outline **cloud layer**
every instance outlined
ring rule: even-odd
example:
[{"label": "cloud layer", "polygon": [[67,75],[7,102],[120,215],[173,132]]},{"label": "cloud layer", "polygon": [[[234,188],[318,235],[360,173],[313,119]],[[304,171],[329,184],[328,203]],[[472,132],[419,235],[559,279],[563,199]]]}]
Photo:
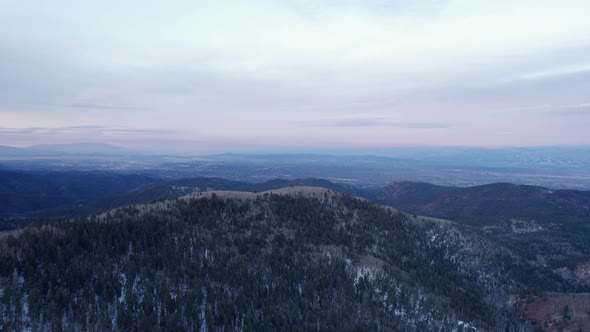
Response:
[{"label": "cloud layer", "polygon": [[79,2],[59,0],[32,5],[17,1],[5,1],[0,16],[0,120],[2,143],[20,145],[52,141],[88,141],[88,132],[93,130],[100,141],[127,144],[131,135],[135,144],[153,145],[156,141],[217,142],[222,145],[329,147],[333,146],[434,145],[507,145],[590,144],[590,135],[579,135],[590,126],[587,107],[590,102],[590,38],[589,2],[585,1],[365,1],[301,0],[255,1],[177,1],[165,4],[140,1]]}]

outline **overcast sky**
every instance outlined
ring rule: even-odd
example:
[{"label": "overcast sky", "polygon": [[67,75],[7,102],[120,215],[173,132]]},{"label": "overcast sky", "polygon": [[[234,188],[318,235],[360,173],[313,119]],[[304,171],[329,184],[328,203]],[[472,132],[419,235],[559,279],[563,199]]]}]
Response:
[{"label": "overcast sky", "polygon": [[147,148],[184,147],[194,149],[236,149],[258,147],[355,147],[469,145],[475,146],[590,145],[590,1],[513,1],[409,1],[387,0],[167,1],[0,1],[0,145],[20,146],[41,143],[100,142]]}]

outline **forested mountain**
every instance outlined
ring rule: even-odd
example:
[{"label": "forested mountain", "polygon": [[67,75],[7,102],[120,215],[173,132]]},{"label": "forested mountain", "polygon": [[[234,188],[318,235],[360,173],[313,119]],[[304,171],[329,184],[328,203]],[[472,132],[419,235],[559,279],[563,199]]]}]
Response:
[{"label": "forested mountain", "polygon": [[30,226],[0,238],[1,329],[98,330],[215,330],[219,331],[248,330],[348,330],[465,331],[532,330],[532,326],[522,320],[518,311],[518,297],[547,291],[569,291],[575,287],[553,273],[528,262],[512,251],[492,243],[469,228],[450,222],[415,217],[347,195],[320,188],[294,187],[274,192],[257,193],[215,192],[198,193],[178,199],[124,207],[98,215],[42,226]]},{"label": "forested mountain", "polygon": [[557,218],[563,219],[567,218],[572,221],[590,220],[590,191],[566,190],[554,190],[537,186],[519,185],[507,183],[497,183],[485,185],[468,187],[448,187],[416,182],[395,182],[382,189],[377,198],[379,202],[425,215],[429,215],[456,220],[473,224],[478,224],[501,217],[510,218],[524,218],[542,221],[551,221]]},{"label": "forested mountain", "polygon": [[125,193],[158,182],[156,178],[131,174],[127,175],[109,172],[41,172],[29,173],[7,170],[0,170],[0,214],[16,214],[26,212],[35,211],[67,205],[75,205],[82,201],[98,197]]},{"label": "forested mountain", "polygon": [[581,284],[590,285],[587,275],[590,271],[590,191],[564,190],[554,190],[541,187],[501,183],[461,188],[457,187],[443,187],[425,183],[407,182],[397,182],[389,185],[380,192],[377,198],[378,202],[418,214],[449,219],[477,227],[495,241],[518,252],[522,256]]}]

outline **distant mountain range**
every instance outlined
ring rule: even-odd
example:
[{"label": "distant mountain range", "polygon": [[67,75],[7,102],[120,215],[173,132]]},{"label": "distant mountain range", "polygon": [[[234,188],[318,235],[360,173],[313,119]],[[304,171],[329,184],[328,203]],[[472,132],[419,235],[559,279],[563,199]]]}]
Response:
[{"label": "distant mountain range", "polygon": [[557,218],[569,218],[575,220],[590,220],[590,191],[566,190],[554,190],[536,186],[518,185],[507,183],[499,183],[468,187],[449,187],[417,182],[395,182],[382,189],[376,198],[378,202],[420,214],[478,224],[488,219],[505,218],[525,218],[548,222],[553,221]]},{"label": "distant mountain range", "polygon": [[489,222],[494,223],[499,219],[523,218],[543,222],[551,222],[557,219],[567,219],[570,223],[590,220],[590,191],[566,190],[553,190],[541,187],[500,183],[468,187],[441,186],[418,182],[395,182],[383,188],[370,190],[317,178],[291,179],[275,179],[260,183],[251,183],[212,177],[200,177],[166,181],[148,176],[107,172],[27,172],[7,170],[0,170],[0,214],[16,214],[51,209],[55,212],[71,209],[67,214],[76,214],[141,202],[178,197],[195,191],[224,190],[256,192],[292,186],[313,186],[326,188],[373,200],[379,203],[422,215],[455,220],[474,225],[483,225]]}]

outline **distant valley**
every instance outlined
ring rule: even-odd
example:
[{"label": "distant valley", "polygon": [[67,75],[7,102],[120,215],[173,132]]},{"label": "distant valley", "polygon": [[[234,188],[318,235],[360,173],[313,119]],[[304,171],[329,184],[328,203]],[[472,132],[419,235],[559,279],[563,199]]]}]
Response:
[{"label": "distant valley", "polygon": [[260,152],[245,154],[226,153],[201,155],[140,151],[102,144],[89,143],[82,144],[44,145],[21,148],[5,147],[0,149],[0,169],[39,171],[103,171],[144,175],[169,180],[200,177],[219,177],[236,181],[261,182],[277,178],[290,179],[315,177],[362,187],[382,187],[393,181],[418,181],[448,186],[469,186],[501,182],[535,185],[556,189],[575,189],[590,190],[590,151],[585,148],[418,148],[393,148],[386,150],[336,150],[286,153]]}]

